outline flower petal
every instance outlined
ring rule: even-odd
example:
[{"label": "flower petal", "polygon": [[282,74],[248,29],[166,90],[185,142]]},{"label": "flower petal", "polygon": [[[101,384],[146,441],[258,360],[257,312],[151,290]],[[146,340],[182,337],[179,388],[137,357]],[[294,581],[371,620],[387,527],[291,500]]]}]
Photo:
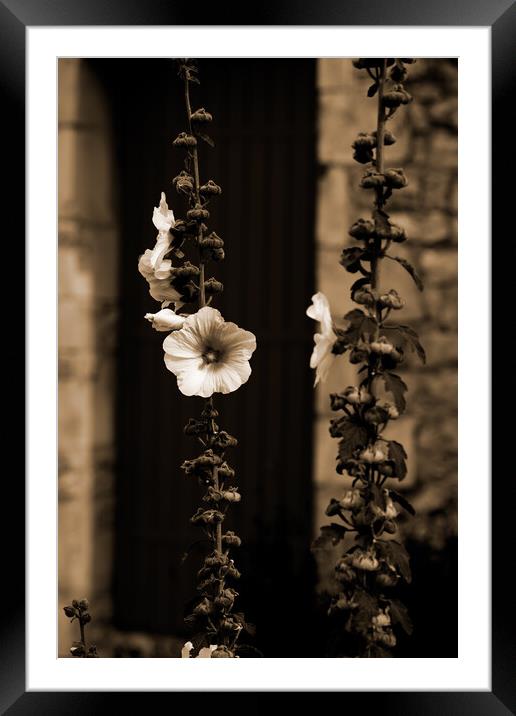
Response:
[{"label": "flower petal", "polygon": [[306,313],[309,317],[321,323],[323,329],[323,333],[327,333],[331,330],[332,332],[332,321],[329,303],[327,298],[321,291],[312,296],[312,304],[307,308]]},{"label": "flower petal", "polygon": [[173,211],[168,209],[168,205],[166,201],[166,195],[162,191],[159,207],[154,207],[152,220],[154,225],[159,232],[163,231],[168,232],[171,227],[175,222]]},{"label": "flower petal", "polygon": [[182,329],[171,334],[164,339],[163,346],[165,353],[174,358],[194,358],[197,360],[201,359],[203,352],[203,345],[199,338],[187,325],[190,317],[187,317]]}]

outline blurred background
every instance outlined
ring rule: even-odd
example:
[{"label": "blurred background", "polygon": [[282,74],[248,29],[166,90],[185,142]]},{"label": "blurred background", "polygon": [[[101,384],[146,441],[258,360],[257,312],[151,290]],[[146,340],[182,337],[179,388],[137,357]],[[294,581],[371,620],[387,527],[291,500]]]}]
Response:
[{"label": "blurred background", "polygon": [[[183,435],[183,425],[201,410],[202,399],[182,397],[163,362],[162,338],[142,317],[157,306],[136,266],[139,255],[154,245],[155,231],[150,218],[163,190],[178,219],[185,209],[172,187],[172,179],[182,168],[182,154],[171,146],[173,138],[186,127],[182,88],[173,59],[60,59],[59,71],[59,655],[66,656],[76,631],[60,610],[74,598],[89,598],[93,620],[89,634],[103,657],[177,656],[188,635],[182,622],[186,603],[195,597],[195,575],[199,565],[198,530],[188,524],[201,496],[197,483],[188,481],[178,466],[195,452],[194,440]],[[324,654],[325,619],[318,608],[318,595],[326,586],[335,555],[309,552],[330,498],[339,495],[350,482],[334,472],[337,442],[328,435],[329,394],[355,382],[354,367],[338,360],[327,383],[315,391],[309,363],[315,325],[304,313],[315,290],[323,290],[337,316],[353,307],[349,297],[350,276],[337,263],[351,224],[370,210],[370,193],[357,187],[363,168],[352,160],[351,144],[358,132],[374,130],[376,103],[365,96],[370,80],[346,59],[200,59],[200,87],[193,90],[193,109],[203,106],[215,116],[211,133],[217,148],[201,147],[201,179],[213,178],[224,190],[211,212],[210,227],[225,240],[227,258],[212,271],[226,286],[216,304],[226,318],[257,334],[250,381],[232,395],[217,398],[222,427],[240,439],[232,459],[244,499],[232,510],[228,525],[244,539],[235,561],[242,572],[239,605],[258,628],[254,644],[269,657],[305,657]],[[425,368],[408,359],[402,374],[409,387],[407,413],[393,425],[393,433],[407,447],[409,472],[401,487],[417,509],[417,516],[401,526],[412,558],[413,582],[402,595],[415,623],[414,637],[399,644],[397,657],[454,657],[457,653],[457,61],[450,59],[422,59],[410,67],[406,86],[416,100],[394,116],[391,127],[399,141],[385,152],[389,166],[404,167],[410,184],[390,202],[392,221],[405,227],[410,240],[398,250],[416,266],[427,287],[419,294],[406,273],[391,261],[382,265],[382,286],[396,287],[407,303],[402,318],[419,332],[429,359]]]}]

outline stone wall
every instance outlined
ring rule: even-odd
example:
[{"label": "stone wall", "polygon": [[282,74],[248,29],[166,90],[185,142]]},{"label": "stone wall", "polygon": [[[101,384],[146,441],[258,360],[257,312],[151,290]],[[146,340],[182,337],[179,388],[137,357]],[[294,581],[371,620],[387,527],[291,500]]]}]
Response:
[{"label": "stone wall", "polygon": [[[117,288],[117,254],[118,238],[115,218],[113,167],[111,153],[110,120],[102,92],[83,60],[63,59],[59,61],[59,122],[58,135],[59,157],[59,305],[58,309],[59,337],[59,608],[76,598],[88,597],[94,605],[94,614],[98,624],[110,618],[111,529],[114,440],[114,383]],[[59,654],[65,656],[72,640],[77,637],[77,624],[69,625],[59,609]]]},{"label": "stone wall", "polygon": [[[408,492],[418,512],[418,517],[405,525],[412,537],[432,542],[437,549],[456,531],[457,433],[457,66],[447,60],[420,60],[409,68],[408,89],[414,97],[414,102],[393,116],[390,127],[399,141],[385,152],[387,166],[404,167],[410,186],[396,193],[389,205],[393,221],[406,229],[410,241],[396,247],[397,253],[411,261],[423,278],[425,290],[420,294],[405,270],[392,262],[382,261],[380,286],[396,288],[407,303],[399,317],[418,331],[427,352],[427,367],[422,367],[413,359],[404,365],[403,376],[409,387],[407,413],[392,425],[391,435],[407,446],[409,474],[401,486]],[[352,159],[351,145],[359,131],[370,131],[376,128],[376,102],[365,96],[370,80],[366,73],[355,69],[349,59],[321,59],[318,63],[319,110],[318,159],[320,169],[316,234],[317,248],[317,289],[325,293],[335,314],[342,315],[356,305],[349,299],[349,288],[354,278],[339,265],[339,254],[344,245],[352,245],[346,231],[359,216],[367,217],[371,207],[371,193],[358,187],[363,168]],[[328,423],[331,416],[328,394],[355,382],[356,370],[345,360],[337,360],[329,380],[316,390],[317,411],[315,441],[316,526],[331,521],[323,515],[330,498],[338,495],[349,483],[335,473],[336,441],[329,436]],[[321,576],[324,584],[325,567],[321,563]]]}]

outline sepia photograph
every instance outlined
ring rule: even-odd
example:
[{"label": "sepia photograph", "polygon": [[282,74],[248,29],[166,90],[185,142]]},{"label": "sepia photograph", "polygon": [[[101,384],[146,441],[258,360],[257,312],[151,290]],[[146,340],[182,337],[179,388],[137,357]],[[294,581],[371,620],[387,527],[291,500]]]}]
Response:
[{"label": "sepia photograph", "polygon": [[456,57],[342,58],[59,58],[58,66],[58,658],[458,658],[458,449],[457,445],[458,271],[458,62]]}]

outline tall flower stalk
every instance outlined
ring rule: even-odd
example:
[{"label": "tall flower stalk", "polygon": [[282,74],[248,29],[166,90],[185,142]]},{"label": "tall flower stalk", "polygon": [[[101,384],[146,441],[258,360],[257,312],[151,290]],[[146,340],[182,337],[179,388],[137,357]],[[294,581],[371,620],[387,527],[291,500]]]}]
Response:
[{"label": "tall flower stalk", "polygon": [[[170,332],[163,342],[165,366],[177,377],[178,388],[184,395],[201,397],[205,401],[200,413],[188,421],[184,432],[195,439],[200,449],[198,456],[184,462],[181,467],[188,478],[197,480],[204,491],[200,506],[190,520],[204,532],[208,549],[198,576],[198,598],[186,621],[194,633],[194,643],[188,642],[182,650],[182,657],[232,658],[238,655],[240,633],[252,630],[241,612],[234,610],[238,594],[235,587],[240,575],[232,557],[232,548],[240,546],[241,540],[234,532],[225,530],[224,525],[230,505],[241,500],[233,468],[228,464],[227,452],[237,445],[237,440],[217,424],[218,413],[213,400],[214,393],[231,393],[247,381],[251,372],[249,361],[256,346],[255,335],[224,320],[219,311],[211,306],[213,300],[224,288],[214,277],[206,278],[207,266],[224,259],[224,242],[215,232],[208,229],[210,201],[221,194],[221,187],[212,180],[201,181],[199,142],[215,145],[206,132],[214,117],[203,108],[192,111],[191,86],[199,83],[196,66],[192,61],[180,60],[178,73],[183,83],[187,128],[174,139],[173,145],[184,152],[184,168],[173,180],[173,187],[185,201],[186,217],[176,220],[163,195],[160,204],[154,211],[153,222],[159,233],[154,250],[147,250],[139,260],[139,271],[148,280],[150,296],[162,302],[160,312],[145,315],[156,330]],[[185,252],[190,252],[193,260],[188,260]]]},{"label": "tall flower stalk", "polygon": [[400,581],[411,582],[409,556],[398,536],[397,516],[400,508],[413,515],[414,511],[409,502],[392,487],[394,480],[402,481],[406,475],[406,451],[400,443],[384,436],[385,428],[405,411],[407,386],[396,372],[408,350],[413,350],[424,363],[425,353],[414,330],[406,325],[390,321],[391,312],[403,309],[404,302],[395,289],[380,288],[380,269],[384,258],[398,262],[411,276],[421,291],[423,285],[413,266],[404,258],[390,254],[392,245],[406,240],[405,230],[391,222],[385,206],[393,193],[408,184],[403,169],[386,167],[385,148],[397,141],[387,124],[398,109],[413,100],[403,85],[411,58],[361,58],[352,62],[357,69],[366,71],[373,81],[367,93],[377,104],[375,131],[360,133],[353,144],[354,159],[366,167],[359,186],[373,193],[373,205],[370,218],[360,218],[348,229],[352,240],[358,243],[343,250],[339,263],[350,273],[360,275],[351,288],[351,299],[360,306],[344,315],[344,326],[336,326],[332,319],[329,305],[323,294],[316,294],[307,314],[321,323],[322,333],[316,334],[311,364],[317,371],[316,382],[324,378],[336,356],[345,354],[358,369],[357,384],[330,396],[331,408],[339,414],[330,422],[330,434],[339,440],[337,472],[351,478],[351,486],[341,496],[330,501],[325,514],[338,520],[322,527],[314,548],[341,545],[342,551],[335,566],[335,588],[328,611],[332,624],[334,651],[343,656],[389,657],[396,643],[398,626],[410,635],[412,627],[406,608],[392,593]]}]

